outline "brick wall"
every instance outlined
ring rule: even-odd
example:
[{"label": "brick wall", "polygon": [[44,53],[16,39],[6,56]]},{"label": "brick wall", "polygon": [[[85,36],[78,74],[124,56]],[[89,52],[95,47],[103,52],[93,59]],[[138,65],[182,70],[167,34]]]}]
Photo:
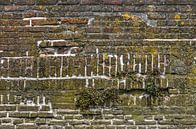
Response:
[{"label": "brick wall", "polygon": [[[0,129],[79,129],[83,128],[90,129],[171,129],[196,129],[196,57],[196,9],[196,0],[95,0],[0,0]],[[75,98],[79,90],[86,87],[91,87],[103,89],[109,87],[113,87],[121,91],[120,97],[122,102],[117,108],[102,108],[92,109],[88,112],[83,112],[75,107]],[[161,101],[153,102],[153,105],[149,106],[147,95],[143,92],[146,86],[147,81],[146,76],[154,71],[159,71],[156,77],[156,84],[167,91],[167,95],[163,96]],[[136,77],[136,82],[130,79],[130,73]]]}]

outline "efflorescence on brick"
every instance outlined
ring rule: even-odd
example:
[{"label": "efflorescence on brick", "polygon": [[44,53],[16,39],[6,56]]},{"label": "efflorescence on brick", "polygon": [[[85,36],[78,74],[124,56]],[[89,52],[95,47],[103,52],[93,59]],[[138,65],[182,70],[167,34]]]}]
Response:
[{"label": "efflorescence on brick", "polygon": [[[195,50],[196,46],[195,27],[195,4],[194,0],[162,0],[158,1],[144,0],[52,0],[0,0],[0,114],[0,128],[5,129],[77,129],[81,128],[90,129],[135,129],[146,128],[166,129],[178,128],[183,129],[187,128],[192,129],[196,128],[195,112],[196,98],[195,92],[196,78],[196,55]],[[82,110],[76,106],[78,94],[81,90],[90,88],[96,89],[98,94],[103,90],[111,88],[117,90],[121,102],[114,107],[102,106],[91,107],[87,110]]]}]

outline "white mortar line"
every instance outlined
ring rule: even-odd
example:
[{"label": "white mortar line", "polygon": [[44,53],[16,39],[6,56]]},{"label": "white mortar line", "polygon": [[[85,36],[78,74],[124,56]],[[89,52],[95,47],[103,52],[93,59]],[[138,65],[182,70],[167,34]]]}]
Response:
[{"label": "white mortar line", "polygon": [[44,17],[32,17],[28,18],[23,18],[23,20],[46,20],[48,18]]},{"label": "white mortar line", "polygon": [[78,77],[74,76],[70,77],[46,77],[40,78],[26,77],[0,77],[0,80],[62,80],[77,79],[103,79],[110,80],[111,78],[110,77],[101,75],[102,76],[88,76]]},{"label": "white mortar line", "polygon": [[177,41],[196,41],[196,38],[192,39],[143,39],[143,41],[170,41],[168,42],[172,41],[170,42]]}]

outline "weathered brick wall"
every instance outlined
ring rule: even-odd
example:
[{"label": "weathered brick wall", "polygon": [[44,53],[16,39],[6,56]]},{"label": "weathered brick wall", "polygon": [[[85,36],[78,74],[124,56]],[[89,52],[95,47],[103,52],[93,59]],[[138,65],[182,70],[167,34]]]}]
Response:
[{"label": "weathered brick wall", "polygon": [[[0,0],[0,125],[0,129],[75,129],[84,128],[88,129],[92,128],[99,129],[165,129],[169,128],[184,129],[196,129],[196,123],[196,52],[196,0],[77,0]],[[94,109],[89,113],[82,112],[75,107],[75,99],[77,91],[85,87],[92,87],[99,88],[114,87],[123,93],[119,94],[123,102],[116,108]],[[158,70],[158,72],[156,84],[167,91],[167,95],[163,97],[161,101],[155,101],[149,108],[147,95],[143,91],[146,86],[146,75]],[[131,80],[129,76],[130,73],[136,75],[136,82]]]}]

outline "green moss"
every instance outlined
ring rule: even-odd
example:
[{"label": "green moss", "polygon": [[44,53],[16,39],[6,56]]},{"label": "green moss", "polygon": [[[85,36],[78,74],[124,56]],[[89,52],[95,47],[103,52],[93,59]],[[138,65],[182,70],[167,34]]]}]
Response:
[{"label": "green moss", "polygon": [[88,110],[89,108],[102,107],[110,107],[114,106],[118,103],[120,102],[120,101],[117,90],[115,89],[111,89],[109,88],[104,90],[100,90],[93,88],[86,88],[82,90],[81,90],[78,95],[76,101],[76,107],[80,108],[82,110]]},{"label": "green moss", "polygon": [[138,121],[144,121],[144,116],[140,115],[134,115],[132,116],[133,120]]}]

